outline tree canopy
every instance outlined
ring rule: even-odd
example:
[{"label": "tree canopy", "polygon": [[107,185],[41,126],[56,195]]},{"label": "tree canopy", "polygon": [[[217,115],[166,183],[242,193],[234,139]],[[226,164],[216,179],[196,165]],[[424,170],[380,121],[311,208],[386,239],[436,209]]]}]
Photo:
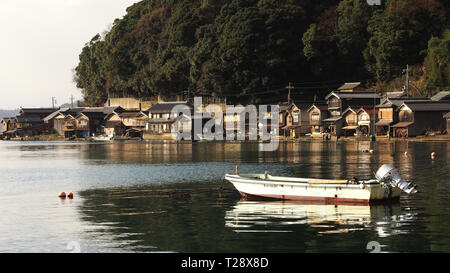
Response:
[{"label": "tree canopy", "polygon": [[[218,96],[230,96],[236,100],[249,99],[248,94],[283,87],[289,82],[366,80],[372,83],[393,80],[405,64],[422,64],[426,58],[427,73],[423,81],[432,83],[435,92],[448,86],[448,56],[443,66],[441,56],[445,46],[440,44],[444,31],[448,26],[448,16],[445,1],[431,0],[389,0],[381,6],[369,6],[365,0],[327,0],[323,1],[305,0],[214,0],[192,1],[170,0],[143,0],[129,7],[123,19],[116,19],[109,31],[94,36],[82,49],[74,77],[77,87],[81,88],[86,101],[92,105],[104,103],[108,96],[131,96],[139,98],[159,95],[167,97],[189,90],[191,94]],[[252,97],[253,102],[258,102],[258,97]]]}]

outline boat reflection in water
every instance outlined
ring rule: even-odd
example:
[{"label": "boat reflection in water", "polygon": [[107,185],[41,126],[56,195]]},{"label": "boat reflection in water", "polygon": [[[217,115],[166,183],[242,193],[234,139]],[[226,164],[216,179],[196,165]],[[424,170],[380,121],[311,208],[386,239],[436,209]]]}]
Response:
[{"label": "boat reflection in water", "polygon": [[413,222],[415,218],[415,213],[402,213],[402,209],[399,203],[372,205],[346,204],[328,204],[294,201],[259,201],[242,200],[237,202],[232,209],[226,211],[225,218],[225,226],[232,229],[235,232],[295,232],[297,226],[302,225],[306,225],[316,231],[318,235],[354,232],[360,230],[375,230],[380,238],[398,234],[404,234],[408,233],[408,228]]}]

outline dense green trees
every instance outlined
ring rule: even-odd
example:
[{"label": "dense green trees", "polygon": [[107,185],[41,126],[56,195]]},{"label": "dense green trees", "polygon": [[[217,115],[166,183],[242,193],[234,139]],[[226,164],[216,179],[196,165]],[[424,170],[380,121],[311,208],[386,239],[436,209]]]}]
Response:
[{"label": "dense green trees", "polygon": [[450,31],[446,31],[442,40],[436,37],[432,37],[428,43],[428,47],[427,54],[425,60],[424,78],[425,88],[430,95],[439,91],[440,90],[450,90],[450,58],[449,54],[450,50]]},{"label": "dense green trees", "polygon": [[376,79],[380,81],[387,81],[398,75],[407,64],[416,64],[423,61],[428,41],[433,36],[440,35],[446,23],[444,7],[437,1],[433,0],[412,0],[408,1],[400,0],[390,0],[386,5],[386,9],[377,11],[372,17],[369,22],[368,29],[370,36],[365,56],[369,70],[376,75]]},{"label": "dense green trees", "polygon": [[301,1],[287,0],[207,0],[199,1],[155,0],[143,0],[128,8],[125,17],[115,20],[111,29],[103,35],[96,35],[82,50],[79,63],[75,70],[75,80],[90,105],[104,102],[108,95],[144,97],[159,95],[170,96],[190,89],[190,94],[226,95],[236,99],[258,102],[258,96],[245,96],[252,93],[284,87],[289,81],[356,80],[388,81],[397,76],[400,67],[410,64],[420,63],[428,56],[426,81],[433,81],[433,86],[442,86],[445,76],[442,64],[436,65],[434,56],[443,50],[431,50],[428,46],[440,48],[435,40],[428,42],[432,37],[440,37],[443,30],[448,27],[446,10],[438,0],[389,0],[382,6],[369,6],[365,0],[327,0],[323,1],[305,0]]}]

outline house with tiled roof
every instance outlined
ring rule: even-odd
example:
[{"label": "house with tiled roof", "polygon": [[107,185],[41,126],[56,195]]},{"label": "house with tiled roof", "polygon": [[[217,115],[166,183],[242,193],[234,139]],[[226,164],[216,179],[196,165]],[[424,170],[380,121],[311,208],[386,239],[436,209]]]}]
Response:
[{"label": "house with tiled roof", "polygon": [[444,115],[450,111],[450,102],[428,101],[406,101],[399,107],[398,116],[398,122],[391,126],[393,129],[393,133],[395,137],[405,137],[423,135],[430,131],[436,131],[441,132],[445,130],[445,122]]},{"label": "house with tiled roof", "polygon": [[324,120],[329,117],[328,106],[324,103],[315,103],[307,110],[309,117],[309,123],[311,127],[311,132],[312,134],[319,133],[324,133],[325,131],[323,119]]}]

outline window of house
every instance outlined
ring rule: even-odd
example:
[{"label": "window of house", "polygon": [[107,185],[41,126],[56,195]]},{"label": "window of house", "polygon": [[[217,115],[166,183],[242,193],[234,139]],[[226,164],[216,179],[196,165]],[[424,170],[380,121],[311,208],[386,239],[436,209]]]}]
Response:
[{"label": "window of house", "polygon": [[294,112],[293,115],[293,123],[298,123],[299,119],[299,113],[298,112]]},{"label": "window of house", "polygon": [[320,114],[318,113],[312,113],[311,117],[311,121],[319,121],[320,119]]},{"label": "window of house", "polygon": [[340,115],[340,111],[331,111],[331,115],[334,116],[339,116]]},{"label": "window of house", "polygon": [[363,121],[367,121],[368,119],[368,115],[364,114],[362,115],[361,116],[361,120]]}]

